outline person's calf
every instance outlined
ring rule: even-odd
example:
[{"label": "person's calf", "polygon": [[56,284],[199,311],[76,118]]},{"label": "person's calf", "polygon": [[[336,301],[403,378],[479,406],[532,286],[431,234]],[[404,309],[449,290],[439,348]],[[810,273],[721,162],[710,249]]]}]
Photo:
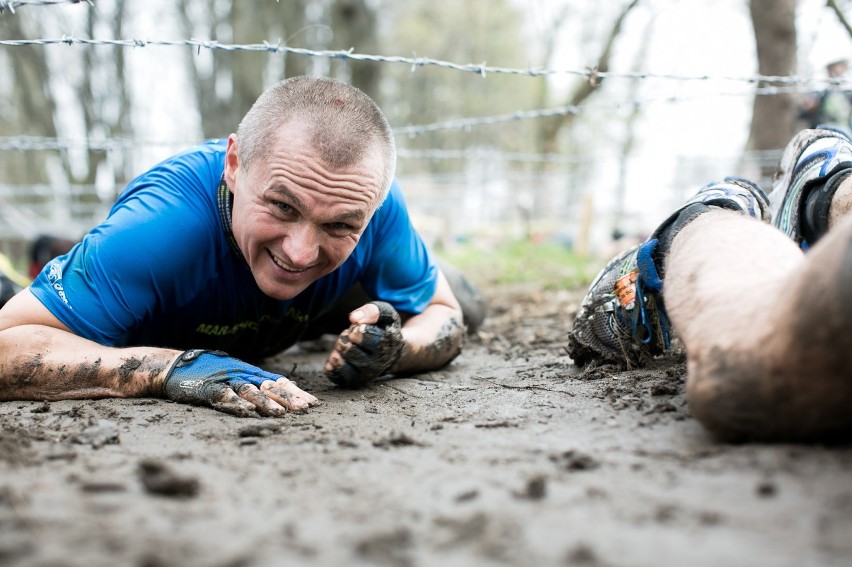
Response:
[{"label": "person's calf", "polygon": [[832,227],[837,225],[849,211],[852,204],[850,200],[849,182],[852,178],[852,168],[846,168],[809,187],[809,192],[804,200],[801,221],[801,229],[802,235],[810,247],[816,244]]},{"label": "person's calf", "polygon": [[[791,442],[848,440],[852,434],[852,418],[849,413],[851,399],[849,388],[837,388],[837,379],[845,374],[809,367],[807,358],[801,359],[794,365],[788,365],[783,360],[773,361],[770,357],[735,349],[710,348],[702,358],[688,356],[687,398],[692,415],[719,439],[732,442],[751,441]],[[810,351],[810,356],[817,357],[824,352],[819,349]]]},{"label": "person's calf", "polygon": [[827,221],[829,230],[834,229],[852,210],[852,170],[843,173],[847,174],[840,178],[837,188],[832,197],[831,203],[829,208]]},{"label": "person's calf", "polygon": [[740,333],[725,327],[714,333],[696,331],[687,345],[688,359],[687,398],[694,416],[716,435],[727,440],[800,441],[852,440],[852,379],[848,370],[852,364],[852,217],[848,219],[807,254],[805,260],[789,274],[766,282],[760,293],[774,301],[776,309],[764,316],[733,311],[733,318],[747,324]]},{"label": "person's calf", "polygon": [[720,345],[713,345],[706,349],[694,349],[688,352],[687,375],[687,400],[693,416],[714,435],[722,440],[733,442],[759,439],[763,440],[775,437],[785,432],[779,432],[779,410],[771,375],[763,365],[763,361],[752,352],[744,352],[737,348],[726,348]]}]

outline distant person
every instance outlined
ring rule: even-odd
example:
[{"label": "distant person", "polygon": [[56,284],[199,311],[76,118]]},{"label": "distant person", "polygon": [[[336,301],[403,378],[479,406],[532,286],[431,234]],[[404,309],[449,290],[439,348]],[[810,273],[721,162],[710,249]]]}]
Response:
[{"label": "distant person", "polygon": [[852,141],[844,131],[828,128],[801,130],[784,150],[777,182],[768,199],[760,188],[746,179],[730,178],[707,185],[656,228],[650,239],[614,258],[595,279],[578,312],[569,339],[569,352],[576,364],[609,363],[635,367],[667,351],[675,332],[685,346],[687,357],[686,398],[695,417],[722,438],[790,441],[852,439],[852,214]]},{"label": "distant person", "polygon": [[68,252],[75,243],[70,240],[48,235],[40,235],[29,245],[29,278],[18,272],[7,256],[0,254],[0,308],[19,292],[30,284],[31,280],[35,278],[47,262],[58,256]]},{"label": "distant person", "polygon": [[13,265],[12,261],[4,254],[0,254],[0,307],[29,284],[28,279],[17,271]]},{"label": "distant person", "polygon": [[47,234],[41,234],[31,244],[29,248],[29,275],[30,279],[35,279],[47,263],[57,257],[70,251],[76,242],[72,240]]},{"label": "distant person", "polygon": [[[800,104],[799,117],[805,124],[807,128],[815,128],[822,125],[843,129],[848,132],[852,131],[852,90],[834,85],[829,85],[822,91],[806,95]],[[845,58],[828,63],[826,67],[827,74],[830,79],[840,79],[846,77],[848,70],[848,62]]]},{"label": "distant person", "polygon": [[[325,332],[340,334],[323,367],[327,376],[340,386],[362,386],[385,374],[408,374],[442,367],[460,353],[464,331],[463,311],[454,291],[411,223],[399,185],[394,181],[395,145],[388,123],[375,103],[356,88],[328,78],[299,77],[282,81],[262,94],[227,140],[195,146],[153,167],[130,183],[105,220],[65,254],[48,262],[30,285],[0,309],[0,400],[30,400],[149,396],[205,405],[237,415],[281,415],[288,410],[303,411],[318,400],[284,377],[248,363],[280,352],[296,342],[350,291],[358,287],[369,299],[341,320],[326,320]],[[466,294],[470,286],[455,286],[463,301],[479,301]],[[457,272],[452,281],[468,284]]]}]

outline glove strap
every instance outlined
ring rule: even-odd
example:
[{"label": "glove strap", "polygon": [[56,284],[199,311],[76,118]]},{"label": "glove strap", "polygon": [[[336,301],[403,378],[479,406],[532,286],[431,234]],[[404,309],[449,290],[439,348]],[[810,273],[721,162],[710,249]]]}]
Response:
[{"label": "glove strap", "polygon": [[230,356],[226,353],[218,350],[198,349],[189,349],[180,354],[167,371],[164,377],[163,384],[164,391],[168,382],[175,370],[189,366],[195,362],[202,354],[210,354],[225,357]]},{"label": "glove strap", "polygon": [[168,372],[167,375],[177,368],[184,367],[190,365],[203,354],[211,354],[223,357],[228,357],[229,355],[223,351],[202,349],[191,349],[183,352],[176,360]]}]

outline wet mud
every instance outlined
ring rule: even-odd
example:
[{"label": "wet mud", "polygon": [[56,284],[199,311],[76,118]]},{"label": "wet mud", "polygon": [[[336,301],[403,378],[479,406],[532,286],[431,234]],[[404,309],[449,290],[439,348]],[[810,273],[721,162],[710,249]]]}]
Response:
[{"label": "wet mud", "polygon": [[684,398],[683,356],[657,361],[646,369],[625,371],[601,365],[578,372],[565,352],[566,335],[582,293],[500,288],[489,292],[490,317],[450,367],[414,377],[380,381],[362,390],[339,389],[323,376],[324,352],[293,351],[264,362],[319,397],[322,404],[306,413],[277,418],[237,418],[205,408],[147,399],[0,403],[0,565],[105,566],[428,565],[709,565],[849,565],[852,561],[852,448],[840,446],[720,443],[694,421]]}]

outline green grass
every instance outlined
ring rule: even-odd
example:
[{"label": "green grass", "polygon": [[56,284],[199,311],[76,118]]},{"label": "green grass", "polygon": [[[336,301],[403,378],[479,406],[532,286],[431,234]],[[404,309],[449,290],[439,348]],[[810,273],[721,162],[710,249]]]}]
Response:
[{"label": "green grass", "polygon": [[524,284],[538,284],[543,289],[569,289],[587,285],[600,267],[597,261],[580,256],[565,246],[552,242],[539,243],[527,240],[519,240],[486,246],[475,243],[458,244],[451,249],[438,252],[440,257],[460,269],[477,285]]}]

